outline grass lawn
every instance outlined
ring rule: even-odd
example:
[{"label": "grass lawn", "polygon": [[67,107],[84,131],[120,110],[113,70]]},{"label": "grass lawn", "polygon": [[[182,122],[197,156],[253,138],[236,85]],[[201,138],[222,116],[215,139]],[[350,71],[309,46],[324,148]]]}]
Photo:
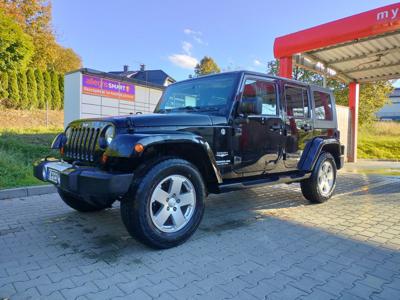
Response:
[{"label": "grass lawn", "polygon": [[359,130],[358,143],[358,157],[365,159],[375,159],[396,160],[400,160],[400,122],[378,122],[368,128],[362,128]]},{"label": "grass lawn", "polygon": [[2,129],[0,131],[0,189],[32,185],[44,184],[42,182],[34,178],[32,174],[32,162],[48,155],[57,155],[58,152],[50,149],[50,145],[55,135],[63,130],[61,129],[48,129],[44,128],[32,129]]}]

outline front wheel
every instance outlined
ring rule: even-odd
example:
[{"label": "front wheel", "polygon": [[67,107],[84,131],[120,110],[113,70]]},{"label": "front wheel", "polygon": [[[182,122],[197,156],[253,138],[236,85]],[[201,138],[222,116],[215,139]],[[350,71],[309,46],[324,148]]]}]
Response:
[{"label": "front wheel", "polygon": [[306,199],[313,203],[322,203],[328,200],[332,195],[335,189],[336,185],[336,178],[337,170],[335,161],[333,157],[330,153],[323,152],[319,157],[314,168],[312,172],[311,177],[301,182],[301,189],[303,194]]},{"label": "front wheel", "polygon": [[158,248],[168,248],[176,246],[186,241],[195,231],[199,225],[203,216],[204,208],[205,189],[202,177],[197,168],[187,161],[180,159],[168,159],[158,163],[145,172],[144,177],[133,183],[129,193],[121,203],[121,213],[122,219],[129,233],[151,247]]}]

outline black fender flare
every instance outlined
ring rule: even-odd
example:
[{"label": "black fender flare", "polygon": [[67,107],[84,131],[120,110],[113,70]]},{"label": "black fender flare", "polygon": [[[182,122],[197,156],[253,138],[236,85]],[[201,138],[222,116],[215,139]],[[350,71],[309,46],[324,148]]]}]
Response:
[{"label": "black fender flare", "polygon": [[333,155],[338,168],[339,170],[342,166],[343,147],[337,139],[330,138],[326,139],[321,138],[317,137],[309,141],[306,145],[298,164],[298,169],[304,171],[309,172],[307,171],[312,171],[316,163],[321,152],[324,147],[329,145],[330,148],[334,150],[337,155]]},{"label": "black fender flare", "polygon": [[133,147],[137,144],[143,145],[145,150],[150,147],[165,144],[189,144],[196,145],[207,155],[211,167],[218,183],[222,183],[222,176],[218,168],[214,154],[209,144],[203,137],[189,133],[156,133],[146,134],[136,133],[134,134],[123,134],[117,135],[107,148],[104,154],[110,157],[129,158],[139,157],[144,151],[141,153],[136,153]]}]

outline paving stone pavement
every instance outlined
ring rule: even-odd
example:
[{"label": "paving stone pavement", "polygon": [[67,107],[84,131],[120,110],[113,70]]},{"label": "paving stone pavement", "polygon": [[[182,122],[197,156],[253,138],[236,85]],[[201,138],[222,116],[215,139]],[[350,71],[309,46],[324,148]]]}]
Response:
[{"label": "paving stone pavement", "polygon": [[211,196],[207,199],[205,216],[199,229],[191,239],[183,245],[169,250],[157,251],[147,248],[130,237],[122,224],[117,203],[110,209],[99,213],[85,214],[76,212],[64,205],[56,194],[37,196],[0,201],[0,298],[23,299],[241,299],[400,299],[400,177],[390,177],[357,175],[340,173],[336,194],[329,202],[319,205],[309,205],[302,196],[297,184],[255,188],[240,192]]}]

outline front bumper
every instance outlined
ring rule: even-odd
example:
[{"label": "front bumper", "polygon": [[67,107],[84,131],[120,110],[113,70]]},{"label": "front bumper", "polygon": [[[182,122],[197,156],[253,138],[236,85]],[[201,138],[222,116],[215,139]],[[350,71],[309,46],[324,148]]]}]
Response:
[{"label": "front bumper", "polygon": [[[128,191],[134,175],[133,173],[112,173],[104,171],[94,167],[80,166],[63,163],[61,161],[52,159],[47,159],[34,164],[34,176],[40,180],[52,183],[61,189],[72,194],[78,195],[84,198],[88,197],[111,198],[117,199],[116,198],[124,196]],[[60,170],[60,175],[59,182],[56,183],[49,181],[46,175],[48,168]]]}]

